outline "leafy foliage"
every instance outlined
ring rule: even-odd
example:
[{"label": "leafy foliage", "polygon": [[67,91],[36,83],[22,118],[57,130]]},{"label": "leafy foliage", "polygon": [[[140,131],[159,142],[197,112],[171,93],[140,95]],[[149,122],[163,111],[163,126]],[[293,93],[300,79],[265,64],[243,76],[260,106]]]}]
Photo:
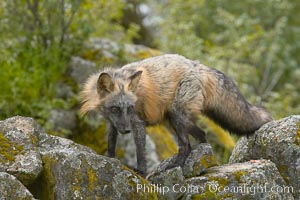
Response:
[{"label": "leafy foliage", "polygon": [[[0,2],[0,63],[1,71],[0,82],[2,83],[0,97],[0,118],[5,118],[17,114],[30,116],[38,118],[45,119],[49,110],[58,107],[68,108],[74,105],[74,101],[69,101],[65,102],[55,97],[55,90],[58,82],[63,79],[70,57],[79,52],[82,48],[83,44],[90,36],[94,35],[125,41],[129,41],[130,34],[126,34],[119,22],[122,16],[122,7],[125,4],[120,0],[107,1],[79,0],[56,0],[50,1],[28,0],[5,0]],[[127,30],[133,33],[135,30]]]}]

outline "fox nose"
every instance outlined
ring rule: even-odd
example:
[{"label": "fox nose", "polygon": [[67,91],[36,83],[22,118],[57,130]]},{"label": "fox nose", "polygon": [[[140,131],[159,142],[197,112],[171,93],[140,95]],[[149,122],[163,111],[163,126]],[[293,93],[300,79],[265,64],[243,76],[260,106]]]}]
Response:
[{"label": "fox nose", "polygon": [[131,130],[129,129],[125,129],[125,134],[127,134],[131,132]]}]

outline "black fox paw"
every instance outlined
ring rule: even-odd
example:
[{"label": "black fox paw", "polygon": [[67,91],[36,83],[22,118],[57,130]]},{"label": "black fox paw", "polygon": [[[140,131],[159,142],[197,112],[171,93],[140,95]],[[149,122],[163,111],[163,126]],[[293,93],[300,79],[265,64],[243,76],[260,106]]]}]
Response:
[{"label": "black fox paw", "polygon": [[165,170],[173,169],[173,168],[181,166],[179,164],[175,163],[171,163],[167,166],[166,166]]},{"label": "black fox paw", "polygon": [[140,170],[136,168],[132,168],[137,174],[145,178],[147,175],[145,171]]}]

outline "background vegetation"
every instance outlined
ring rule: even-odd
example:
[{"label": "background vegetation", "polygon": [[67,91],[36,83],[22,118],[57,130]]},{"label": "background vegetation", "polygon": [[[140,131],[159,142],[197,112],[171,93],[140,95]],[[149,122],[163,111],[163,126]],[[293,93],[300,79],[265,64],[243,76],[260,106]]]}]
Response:
[{"label": "background vegetation", "polygon": [[[61,82],[69,82],[68,73],[68,67],[71,57],[87,55],[86,45],[90,38],[95,37],[109,39],[116,42],[121,46],[127,43],[143,44],[167,53],[178,53],[192,59],[200,60],[204,64],[222,70],[234,79],[243,93],[251,103],[261,104],[269,110],[276,119],[294,114],[299,114],[300,102],[300,2],[292,0],[247,0],[243,1],[225,0],[158,0],[154,1],[130,0],[102,0],[98,1],[90,0],[1,0],[0,6],[0,120],[15,115],[22,115],[34,117],[44,125],[51,110],[60,108],[67,109],[75,109],[79,106],[77,98],[62,98],[57,96],[57,88]],[[121,64],[132,60],[125,58],[120,50],[117,63]],[[71,84],[74,90],[78,93],[78,87]]]}]

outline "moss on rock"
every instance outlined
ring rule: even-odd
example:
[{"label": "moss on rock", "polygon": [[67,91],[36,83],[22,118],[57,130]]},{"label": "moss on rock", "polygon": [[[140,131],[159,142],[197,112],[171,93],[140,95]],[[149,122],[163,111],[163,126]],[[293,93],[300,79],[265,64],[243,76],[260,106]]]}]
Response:
[{"label": "moss on rock", "polygon": [[232,174],[235,176],[236,181],[240,182],[242,177],[244,177],[242,176],[249,174],[245,171],[237,171]]},{"label": "moss on rock", "polygon": [[0,162],[2,165],[5,164],[11,163],[15,161],[15,157],[19,154],[23,152],[23,146],[13,142],[7,139],[3,134],[4,133],[0,133]]},{"label": "moss on rock", "polygon": [[[253,159],[253,160],[262,158],[270,160],[275,163],[281,175],[287,183],[295,188],[299,188],[300,186],[299,178],[300,173],[299,169],[300,143],[300,115],[294,115],[276,121],[272,121],[264,125],[252,136],[248,138],[243,137],[238,141],[236,146],[231,156],[230,161],[231,163],[238,162],[243,162],[247,160]],[[300,195],[300,191],[296,190],[294,193],[294,197],[299,199]]]},{"label": "moss on rock", "polygon": [[[286,187],[286,183],[281,177],[274,163],[266,160],[259,160],[255,162],[238,163],[229,165],[216,166],[208,169],[206,173],[201,176],[188,179],[186,179],[186,184],[198,186],[201,188],[195,194],[193,191],[189,191],[182,199],[263,199],[267,198],[274,199],[293,199],[292,193],[276,193],[271,190],[272,187]],[[264,192],[259,191],[258,186],[266,187]]]},{"label": "moss on rock", "polygon": [[9,199],[16,200],[14,199],[29,200],[33,200],[35,199],[33,196],[23,184],[15,177],[5,172],[0,172],[0,199],[3,200]]},{"label": "moss on rock", "polygon": [[29,118],[18,116],[10,118],[0,122],[0,170],[8,173],[14,176],[20,180],[26,186],[32,183],[38,176],[42,170],[42,163],[37,147],[37,134],[38,126],[31,117]]},{"label": "moss on rock", "polygon": [[215,159],[214,155],[206,155],[208,156],[201,157],[200,161],[201,165],[205,168],[209,168],[210,167],[215,166],[217,165],[217,161]]},{"label": "moss on rock", "polygon": [[44,135],[40,146],[40,150],[44,164],[44,169],[37,183],[31,187],[31,191],[40,199],[113,199],[130,199],[134,198],[143,199],[156,199],[156,194],[148,194],[142,191],[137,192],[137,184],[148,184],[146,181],[131,170],[121,165],[120,161],[95,154],[97,153],[86,147],[84,147],[66,139],[48,135]]},{"label": "moss on rock", "polygon": [[298,126],[298,129],[296,133],[295,142],[296,145],[300,146],[300,123],[295,124]]}]

